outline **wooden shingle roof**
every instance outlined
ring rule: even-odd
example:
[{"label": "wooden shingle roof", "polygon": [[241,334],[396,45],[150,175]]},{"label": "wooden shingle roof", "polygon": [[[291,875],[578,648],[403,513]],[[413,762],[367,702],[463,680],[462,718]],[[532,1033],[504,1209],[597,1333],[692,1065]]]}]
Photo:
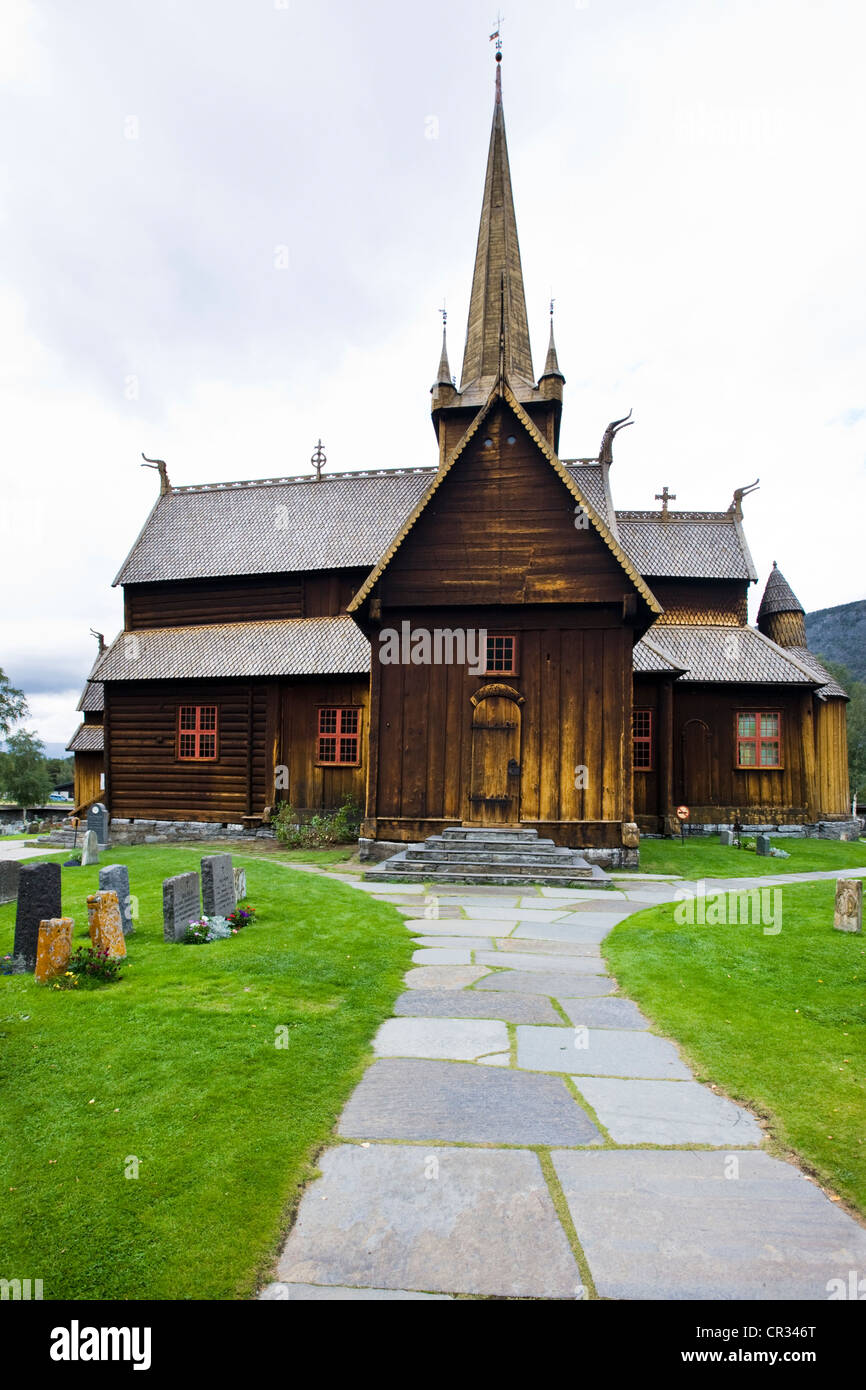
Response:
[{"label": "wooden shingle roof", "polygon": [[732,512],[669,512],[665,520],[659,511],[637,511],[619,510],[616,514],[620,542],[642,574],[648,578],[723,579],[757,581],[757,574],[739,521]]},{"label": "wooden shingle roof", "polygon": [[801,662],[755,629],[747,627],[676,625],[656,625],[646,634],[655,647],[685,673],[678,678],[679,683],[718,683],[816,686],[821,683]]},{"label": "wooden shingle roof", "polygon": [[323,474],[320,482],[308,475],[278,479],[176,488],[159,498],[113,584],[373,566],[435,474],[435,468]]},{"label": "wooden shingle roof", "polygon": [[370,644],[352,620],[346,615],[137,630],[121,633],[102,656],[93,674],[101,682],[158,679],[330,675],[364,675],[370,670]]},{"label": "wooden shingle roof", "polygon": [[104,751],[104,727],[100,724],[81,724],[66,747],[66,751],[77,753],[100,753]]}]

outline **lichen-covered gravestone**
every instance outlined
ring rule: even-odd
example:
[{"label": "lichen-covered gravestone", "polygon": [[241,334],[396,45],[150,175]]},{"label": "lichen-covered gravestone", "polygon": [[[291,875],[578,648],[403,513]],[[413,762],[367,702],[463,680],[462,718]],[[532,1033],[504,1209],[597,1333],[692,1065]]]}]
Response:
[{"label": "lichen-covered gravestone", "polygon": [[236,903],[241,902],[245,899],[247,894],[246,875],[246,870],[236,866],[233,870],[234,882],[234,887]]},{"label": "lichen-covered gravestone", "polygon": [[88,918],[92,947],[99,952],[106,951],[110,958],[122,958],[127,954],[118,900],[116,892],[102,890],[87,897]]},{"label": "lichen-covered gravestone", "polygon": [[99,847],[104,848],[108,846],[109,830],[109,817],[107,808],[104,804],[97,802],[90,807],[87,814],[86,827],[87,831],[94,831]]},{"label": "lichen-covered gravestone", "polygon": [[125,937],[129,935],[135,930],[132,912],[132,901],[130,893],[128,868],[124,865],[109,865],[99,869],[99,889],[106,891],[114,891],[117,895],[120,908],[123,933]]},{"label": "lichen-covered gravestone", "polygon": [[720,830],[720,845],[729,847],[734,845],[734,831],[727,829]]},{"label": "lichen-covered gravestone", "polygon": [[182,939],[191,921],[199,920],[201,913],[199,874],[193,871],[172,877],[163,881],[164,939],[169,942],[176,942]]},{"label": "lichen-covered gravestone", "polygon": [[21,869],[19,880],[13,953],[15,957],[23,957],[28,971],[35,969],[40,922],[61,917],[61,869],[58,863],[44,863],[35,865],[24,865]]},{"label": "lichen-covered gravestone", "polygon": [[863,880],[849,880],[841,879],[837,881],[834,918],[834,928],[844,932],[858,934],[862,934],[863,900]]},{"label": "lichen-covered gravestone", "polygon": [[228,917],[236,908],[234,877],[231,854],[220,854],[202,858],[201,863],[202,901],[205,915]]},{"label": "lichen-covered gravestone", "polygon": [[20,872],[22,866],[20,861],[12,860],[0,860],[0,904],[14,901],[17,895]]},{"label": "lichen-covered gravestone", "polygon": [[35,969],[35,981],[44,983],[57,975],[63,974],[68,968],[71,953],[74,922],[72,918],[55,918],[41,922],[39,928]]},{"label": "lichen-covered gravestone", "polygon": [[771,855],[771,844],[770,837],[765,834],[758,834],[756,837],[756,852],[758,856],[766,857]]},{"label": "lichen-covered gravestone", "polygon": [[84,835],[81,853],[81,867],[96,865],[99,861],[98,845],[96,832],[92,830],[87,830]]}]

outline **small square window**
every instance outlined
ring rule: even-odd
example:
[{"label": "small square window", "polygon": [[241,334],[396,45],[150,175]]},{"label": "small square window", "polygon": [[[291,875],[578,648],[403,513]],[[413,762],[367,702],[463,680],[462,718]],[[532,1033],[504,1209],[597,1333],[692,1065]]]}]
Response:
[{"label": "small square window", "polygon": [[486,646],[485,674],[514,675],[518,674],[517,663],[517,639],[514,635],[494,634],[487,634]]},{"label": "small square window", "polygon": [[741,769],[778,769],[782,767],[781,748],[781,714],[777,711],[738,712],[736,719],[737,767]]}]

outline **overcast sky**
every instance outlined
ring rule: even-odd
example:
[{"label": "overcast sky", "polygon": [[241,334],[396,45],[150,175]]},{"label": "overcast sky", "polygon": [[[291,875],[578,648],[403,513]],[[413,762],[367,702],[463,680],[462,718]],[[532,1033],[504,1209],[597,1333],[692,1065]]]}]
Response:
[{"label": "overcast sky", "polygon": [[[2,0],[0,7],[0,372],[3,432],[0,537],[3,559],[0,665],[27,692],[40,737],[64,744],[79,721],[74,708],[95,649],[90,626],[112,637],[121,626],[121,593],[109,586],[157,494],[157,474],[139,467],[141,451],[166,459],[175,484],[304,473],[321,434],[332,470],[436,463],[428,399],[439,356],[439,306],[447,300],[452,371],[459,375],[493,98],[495,4],[469,0],[369,0]],[[648,507],[666,483],[682,508],[726,508],[736,487],[762,479],[746,503],[746,530],[762,582],[775,558],[808,610],[863,598],[866,500],[865,12],[861,0],[503,0],[503,94],[536,370],[542,370],[551,293],[566,390],[561,455],[594,456],[606,422],[633,407],[637,424],[617,439],[613,481],[617,506]]]}]

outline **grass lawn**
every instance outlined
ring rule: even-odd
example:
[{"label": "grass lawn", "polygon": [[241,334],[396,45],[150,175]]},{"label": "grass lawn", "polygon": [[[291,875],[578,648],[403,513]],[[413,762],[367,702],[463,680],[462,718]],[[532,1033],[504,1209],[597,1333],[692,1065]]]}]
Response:
[{"label": "grass lawn", "polygon": [[[0,1077],[4,1098],[0,1120],[0,1245],[4,1277],[43,1278],[46,1298],[229,1299],[249,1295],[266,1272],[300,1187],[367,1059],[371,1037],[392,1006],[414,948],[397,910],[344,885],[239,853],[258,920],[235,937],[197,948],[162,942],[161,879],[197,867],[200,851],[146,846],[114,849],[103,861],[127,863],[140,914],[122,981],[96,990],[54,991],[26,976],[0,977]],[[97,868],[63,870],[63,910],[76,919],[75,941],[86,931],[86,895],[98,888]],[[0,956],[13,949],[13,904],[0,908]],[[138,1180],[124,1177],[131,1155],[140,1161]],[[277,1028],[287,1027],[288,1047],[276,1048]]]},{"label": "grass lawn", "polygon": [[689,879],[757,876],[829,870],[866,866],[866,841],[851,842],[811,839],[792,839],[781,836],[771,836],[771,845],[789,852],[789,859],[760,858],[752,851],[719,845],[717,837],[687,837],[684,843],[677,839],[640,839],[640,870],[649,873],[677,874]]},{"label": "grass lawn", "polygon": [[826,1185],[866,1213],[866,938],[833,930],[834,883],[824,882],[782,887],[782,931],[766,936],[761,925],[678,925],[673,904],[641,912],[617,926],[602,947],[623,992],[636,1001],[660,1031],[676,1039],[701,1080],[715,1082],[732,1097],[754,1107],[766,1119],[781,1150],[794,1150]]}]

